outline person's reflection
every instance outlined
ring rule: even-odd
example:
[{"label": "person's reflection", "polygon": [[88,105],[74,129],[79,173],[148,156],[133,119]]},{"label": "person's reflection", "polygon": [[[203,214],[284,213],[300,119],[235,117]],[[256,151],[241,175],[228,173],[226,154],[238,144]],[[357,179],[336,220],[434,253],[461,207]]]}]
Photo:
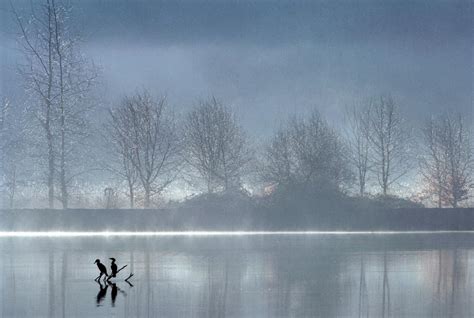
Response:
[{"label": "person's reflection", "polygon": [[108,285],[107,284],[103,285],[102,284],[100,281],[97,281],[100,287],[100,289],[97,295],[96,302],[97,306],[100,306],[101,303],[104,299],[106,297]]}]

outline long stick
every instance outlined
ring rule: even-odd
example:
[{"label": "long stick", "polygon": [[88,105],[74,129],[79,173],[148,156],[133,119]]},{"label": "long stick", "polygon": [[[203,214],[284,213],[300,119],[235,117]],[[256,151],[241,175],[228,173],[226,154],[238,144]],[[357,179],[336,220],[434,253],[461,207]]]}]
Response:
[{"label": "long stick", "polygon": [[127,267],[128,263],[127,265],[125,265],[119,269],[117,270],[116,274],[120,272],[120,271],[126,267]]},{"label": "long stick", "polygon": [[[117,273],[116,271],[114,278],[116,275],[117,274],[123,269],[128,266],[126,265],[124,265],[124,266],[117,270]],[[107,278],[108,282],[112,277],[112,275],[111,275]]]}]

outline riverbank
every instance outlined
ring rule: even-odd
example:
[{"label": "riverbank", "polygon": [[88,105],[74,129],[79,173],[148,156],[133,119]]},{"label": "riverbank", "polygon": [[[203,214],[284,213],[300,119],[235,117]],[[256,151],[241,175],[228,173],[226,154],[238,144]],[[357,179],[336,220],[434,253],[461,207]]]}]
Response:
[{"label": "riverbank", "polygon": [[34,209],[0,210],[0,231],[190,231],[284,231],[305,230],[346,231],[467,231],[474,230],[474,208],[445,209],[427,208],[361,210],[341,210],[317,212],[311,214],[294,211],[288,211],[282,216],[282,212],[265,209],[249,208],[239,211],[220,211],[214,208],[209,210],[184,208],[169,209],[72,209],[64,210]]}]

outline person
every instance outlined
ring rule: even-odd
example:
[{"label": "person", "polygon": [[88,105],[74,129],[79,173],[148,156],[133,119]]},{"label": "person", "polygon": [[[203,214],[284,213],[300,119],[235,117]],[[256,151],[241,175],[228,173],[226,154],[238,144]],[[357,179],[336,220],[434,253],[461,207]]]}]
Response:
[{"label": "person", "polygon": [[105,275],[104,281],[108,276],[107,271],[107,270],[105,266],[100,261],[100,259],[96,259],[94,263],[98,265],[97,266],[100,272],[100,275],[96,278],[95,279],[96,281],[100,281],[100,278],[103,276],[101,275]]}]

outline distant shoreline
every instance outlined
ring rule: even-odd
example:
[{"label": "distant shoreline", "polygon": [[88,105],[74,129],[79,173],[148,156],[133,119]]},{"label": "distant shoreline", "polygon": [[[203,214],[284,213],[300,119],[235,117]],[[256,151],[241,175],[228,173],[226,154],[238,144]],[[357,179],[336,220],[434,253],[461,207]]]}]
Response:
[{"label": "distant shoreline", "polygon": [[474,230],[474,208],[441,209],[433,208],[386,209],[357,211],[330,211],[323,213],[317,211],[311,214],[294,211],[285,213],[268,210],[224,211],[180,208],[182,209],[72,209],[64,210],[34,209],[0,210],[0,231],[4,232],[15,231],[38,231],[115,232],[156,232],[169,231],[173,232],[196,231],[220,231],[283,232],[306,231],[334,233],[341,232],[364,232],[368,234],[372,232],[436,232],[441,231],[467,233]]}]

